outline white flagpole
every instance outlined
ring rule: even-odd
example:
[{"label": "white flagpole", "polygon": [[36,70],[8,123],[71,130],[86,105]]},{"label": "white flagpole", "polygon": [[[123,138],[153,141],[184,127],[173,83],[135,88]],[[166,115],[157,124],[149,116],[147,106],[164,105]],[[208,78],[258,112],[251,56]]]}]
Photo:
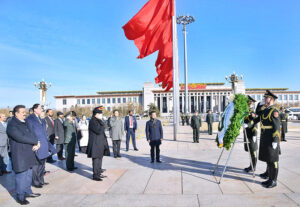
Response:
[{"label": "white flagpole", "polygon": [[176,1],[174,0],[174,15],[172,18],[172,28],[173,48],[173,118],[174,134],[174,138],[175,142],[177,140],[177,136],[179,124],[179,75],[178,56],[178,48],[177,31],[176,12]]}]

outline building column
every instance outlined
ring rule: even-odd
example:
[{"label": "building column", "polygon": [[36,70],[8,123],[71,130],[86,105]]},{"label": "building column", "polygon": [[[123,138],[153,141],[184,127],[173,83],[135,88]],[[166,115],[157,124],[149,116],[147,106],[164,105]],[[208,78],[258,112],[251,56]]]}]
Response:
[{"label": "building column", "polygon": [[160,110],[159,108],[160,112],[161,114],[162,112],[162,106],[163,102],[162,98],[162,94],[161,93],[159,94],[160,98]]},{"label": "building column", "polygon": [[218,94],[218,112],[221,113],[221,102],[220,91]]},{"label": "building column", "polygon": [[204,111],[202,112],[206,113],[207,112],[206,107],[207,102],[206,104],[207,100],[206,102],[206,93],[204,93],[204,104],[203,102],[204,108],[203,109]]}]

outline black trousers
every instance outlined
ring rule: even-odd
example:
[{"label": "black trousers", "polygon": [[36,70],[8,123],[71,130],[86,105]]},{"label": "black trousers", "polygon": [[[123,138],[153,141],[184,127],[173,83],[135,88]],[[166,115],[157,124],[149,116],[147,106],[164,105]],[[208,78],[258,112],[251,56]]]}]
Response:
[{"label": "black trousers", "polygon": [[281,141],[285,141],[286,140],[285,135],[285,133],[283,129],[281,131]]},{"label": "black trousers", "polygon": [[[256,151],[254,151],[250,150],[250,153],[253,166],[254,170],[256,169],[257,159],[257,155]],[[251,164],[250,162],[250,166],[251,168]]]},{"label": "black trousers", "polygon": [[151,148],[150,150],[151,156],[151,160],[154,161],[155,157],[156,154],[156,160],[159,161],[160,159],[160,140],[159,142],[157,141],[151,141],[150,144]]},{"label": "black trousers", "polygon": [[114,156],[120,156],[120,150],[121,140],[113,140],[113,150]]},{"label": "black trousers", "polygon": [[57,154],[58,158],[62,158],[63,156],[63,151],[64,145],[62,144],[56,144],[56,146]]},{"label": "black trousers", "polygon": [[212,135],[212,124],[210,123],[208,123],[208,134],[211,135]]},{"label": "black trousers", "polygon": [[93,178],[100,178],[102,167],[102,162],[103,156],[100,158],[92,158],[93,172]]},{"label": "black trousers", "polygon": [[36,186],[43,185],[44,183],[44,175],[46,159],[41,159],[43,160],[39,160],[37,165],[33,166],[32,169],[32,185]]},{"label": "black trousers", "polygon": [[[49,141],[53,146],[54,144],[55,135],[53,134],[54,135],[50,135],[48,138]],[[47,162],[51,162],[53,160],[52,155],[47,158]]]},{"label": "black trousers", "polygon": [[87,146],[81,146],[80,149],[81,152],[85,154],[86,154],[87,148]]},{"label": "black trousers", "polygon": [[270,180],[272,180],[276,182],[277,181],[278,173],[278,162],[267,162],[267,168],[269,179]]}]

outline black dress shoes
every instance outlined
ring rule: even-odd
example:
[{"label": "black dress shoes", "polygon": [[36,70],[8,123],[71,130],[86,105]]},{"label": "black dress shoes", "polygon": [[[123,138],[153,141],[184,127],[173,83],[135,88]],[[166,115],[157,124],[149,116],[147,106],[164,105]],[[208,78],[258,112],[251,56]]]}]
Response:
[{"label": "black dress shoes", "polygon": [[76,167],[74,167],[66,170],[71,171],[73,171],[79,168]]},{"label": "black dress shoes", "polygon": [[16,202],[20,204],[21,205],[28,205],[30,202],[27,200],[26,199],[22,200],[17,199]]},{"label": "black dress shoes", "polygon": [[107,176],[100,174],[100,176],[98,176],[102,179],[107,177]]},{"label": "black dress shoes", "polygon": [[41,196],[41,194],[39,193],[33,193],[28,195],[27,195],[24,197],[35,198]]},{"label": "black dress shoes", "polygon": [[263,187],[268,188],[272,188],[277,186],[277,182],[272,180],[269,180],[265,182],[262,182]]},{"label": "black dress shoes", "polygon": [[116,157],[120,158],[123,156],[119,155]]},{"label": "black dress shoes", "polygon": [[266,172],[265,173],[258,175],[263,179],[268,179],[268,173]]},{"label": "black dress shoes", "polygon": [[93,178],[93,180],[98,181],[102,181],[102,179],[100,178]]},{"label": "black dress shoes", "polygon": [[137,148],[133,150],[135,151],[140,151],[137,149]]},{"label": "black dress shoes", "polygon": [[38,188],[42,188],[44,186],[40,185],[32,185],[33,187]]},{"label": "black dress shoes", "polygon": [[10,174],[11,172],[12,171],[2,170],[1,173],[4,174]]},{"label": "black dress shoes", "polygon": [[155,161],[158,163],[163,163],[159,160]]},{"label": "black dress shoes", "polygon": [[48,182],[44,182],[43,186],[44,185],[49,185],[49,183]]},{"label": "black dress shoes", "polygon": [[101,172],[102,173],[106,171],[106,169],[102,169]]}]

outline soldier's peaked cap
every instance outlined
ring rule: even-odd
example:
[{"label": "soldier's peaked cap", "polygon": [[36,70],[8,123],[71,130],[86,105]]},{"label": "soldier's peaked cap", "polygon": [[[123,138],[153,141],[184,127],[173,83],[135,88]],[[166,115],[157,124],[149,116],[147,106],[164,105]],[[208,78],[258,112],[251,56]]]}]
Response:
[{"label": "soldier's peaked cap", "polygon": [[266,97],[271,97],[275,99],[279,98],[269,90],[266,90],[265,94],[263,95]]}]

